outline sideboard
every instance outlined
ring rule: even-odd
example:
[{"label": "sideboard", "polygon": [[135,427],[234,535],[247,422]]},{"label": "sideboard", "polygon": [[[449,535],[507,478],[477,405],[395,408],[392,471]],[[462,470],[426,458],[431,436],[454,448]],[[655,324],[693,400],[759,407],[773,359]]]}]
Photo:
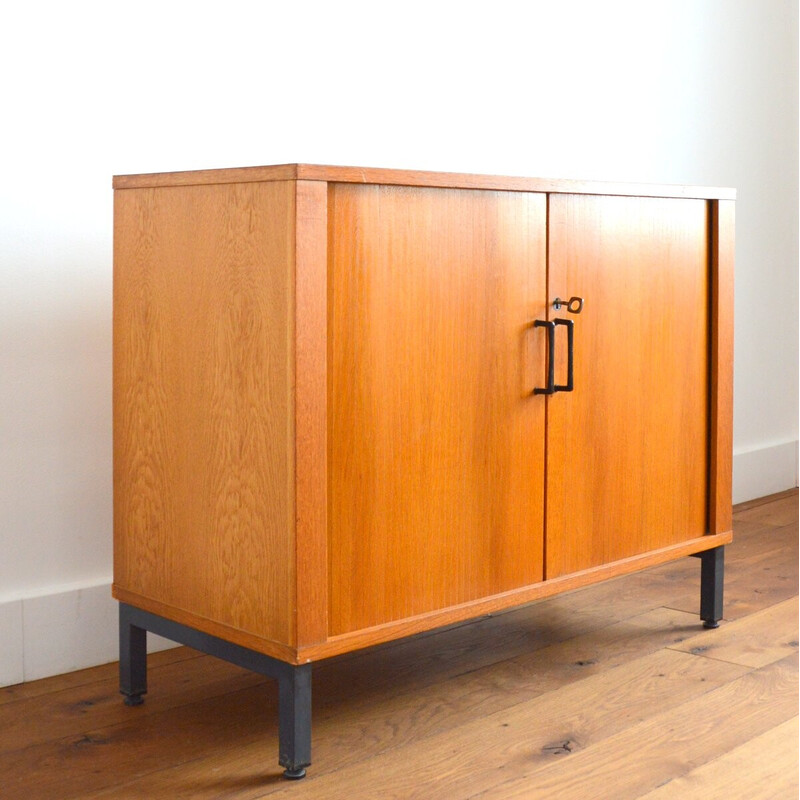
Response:
[{"label": "sideboard", "polygon": [[482,615],[693,554],[701,559],[700,618],[712,628],[722,616],[724,546],[731,541],[732,377],[734,190],[604,183],[297,164],[265,167],[119,176],[114,179],[114,597],[120,601],[120,677],[126,703],[139,704],[146,689],[146,631],[152,631],[278,679],[280,762],[289,778],[302,777],[311,759],[311,662]]}]

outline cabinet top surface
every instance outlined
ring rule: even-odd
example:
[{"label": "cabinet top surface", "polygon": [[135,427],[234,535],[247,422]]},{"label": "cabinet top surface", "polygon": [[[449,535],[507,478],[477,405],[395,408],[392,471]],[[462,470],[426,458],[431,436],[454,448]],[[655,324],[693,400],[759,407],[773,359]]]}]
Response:
[{"label": "cabinet top surface", "polygon": [[715,187],[607,182],[503,176],[394,169],[303,164],[279,165],[114,176],[113,189],[123,189],[292,180],[304,180],[372,184],[404,185],[409,186],[587,194],[698,198],[703,199],[735,199],[735,189]]}]

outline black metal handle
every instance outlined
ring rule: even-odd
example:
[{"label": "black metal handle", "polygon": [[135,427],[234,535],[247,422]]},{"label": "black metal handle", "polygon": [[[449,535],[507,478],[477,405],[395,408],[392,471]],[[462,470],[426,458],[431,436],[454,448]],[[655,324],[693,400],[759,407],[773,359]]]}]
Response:
[{"label": "black metal handle", "polygon": [[566,392],[573,392],[574,384],[574,324],[572,320],[558,318],[553,321],[554,326],[559,325],[567,326],[568,367],[567,383],[564,385],[554,385],[553,389],[557,392],[561,391]]},{"label": "black metal handle", "polygon": [[534,388],[533,394],[538,395],[551,395],[556,391],[554,373],[555,349],[555,322],[549,321],[536,320],[533,327],[544,327],[547,329],[548,347],[548,353],[547,388]]}]

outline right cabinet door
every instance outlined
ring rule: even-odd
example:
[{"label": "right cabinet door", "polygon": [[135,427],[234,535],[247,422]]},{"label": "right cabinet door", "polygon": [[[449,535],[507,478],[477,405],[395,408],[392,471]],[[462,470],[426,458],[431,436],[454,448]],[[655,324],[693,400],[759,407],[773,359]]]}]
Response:
[{"label": "right cabinet door", "polygon": [[[709,210],[705,200],[554,194],[549,199],[548,284],[550,318],[568,318],[574,321],[574,389],[547,398],[546,579],[572,573],[702,536],[707,530],[708,443],[709,431]],[[557,326],[556,384],[563,384],[567,369],[566,328]],[[585,298],[580,315],[552,308],[553,300],[575,296]]]}]

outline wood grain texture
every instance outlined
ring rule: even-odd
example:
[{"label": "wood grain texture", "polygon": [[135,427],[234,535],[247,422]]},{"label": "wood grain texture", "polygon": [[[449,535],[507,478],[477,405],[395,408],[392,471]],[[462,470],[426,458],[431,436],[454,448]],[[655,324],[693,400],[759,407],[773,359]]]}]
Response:
[{"label": "wood grain texture", "polygon": [[114,382],[115,582],[118,597],[128,592],[263,639],[289,645],[294,639],[294,417],[292,390],[294,379],[293,325],[294,185],[288,182],[119,191],[115,195]]},{"label": "wood grain texture", "polygon": [[[131,722],[130,708],[121,703],[117,680],[109,676],[114,670],[106,670],[101,676],[101,680],[57,690],[49,682],[50,691],[7,703],[0,703],[0,752],[14,751],[84,732],[86,718],[91,715],[93,728],[107,727]],[[264,677],[218,659],[200,654],[188,648],[174,648],[175,653],[183,657],[167,664],[150,654],[148,661],[148,699],[137,712],[138,721],[184,705],[200,702],[212,694],[234,692],[263,683]],[[196,664],[188,664],[187,659],[200,659]]]},{"label": "wood grain texture", "polygon": [[[119,800],[132,800],[147,797],[130,790],[126,784],[145,772],[154,770],[164,763],[165,755],[182,763],[208,753],[211,733],[217,751],[225,748],[225,743],[245,733],[260,733],[263,739],[277,738],[277,694],[272,681],[242,689],[240,680],[232,677],[229,692],[216,691],[205,703],[196,702],[179,706],[167,714],[142,714],[138,724],[121,724],[99,727],[0,755],[0,764],[3,768],[2,800],[85,800],[93,794],[112,785],[111,795]],[[173,799],[198,797],[197,787],[185,786],[173,795]],[[98,750],[106,759],[102,765],[97,764]],[[59,763],[63,769],[52,769],[54,763]]]},{"label": "wood grain texture", "polygon": [[[605,799],[607,787],[612,786],[614,800],[632,800],[684,773],[687,767],[715,759],[745,740],[761,734],[797,715],[797,656],[795,655],[741,677],[687,703],[668,709],[605,739],[600,743],[553,763],[537,773],[531,770],[519,778],[480,794],[481,800],[491,800],[557,796],[569,800]],[[637,769],[629,768],[634,753]],[[676,729],[681,731],[680,739],[675,736]]]},{"label": "wood grain texture", "polygon": [[714,533],[730,530],[732,523],[732,474],[733,418],[734,254],[734,223],[735,207],[732,201],[711,202],[711,383],[709,493],[709,530]]},{"label": "wood grain texture", "polygon": [[299,179],[346,183],[357,183],[447,188],[534,192],[562,192],[578,194],[625,195],[664,197],[690,197],[710,199],[735,199],[735,190],[727,188],[678,185],[605,182],[422,171],[417,170],[301,164],[282,165],[115,176],[113,180],[114,188],[147,188],[159,186],[169,186]]},{"label": "wood grain texture", "polygon": [[[707,205],[699,200],[551,195],[549,199],[549,301],[574,295],[585,298],[583,312],[575,317],[575,391],[549,397],[547,443],[548,459],[546,573],[548,579],[702,536],[707,531],[708,407],[709,254]],[[567,374],[564,346],[557,357],[557,383]],[[571,316],[551,308],[551,318]]]},{"label": "wood grain texture", "polygon": [[334,636],[457,605],[541,581],[544,468],[544,399],[530,394],[544,374],[544,336],[531,322],[545,317],[545,197],[540,195],[335,184],[330,196],[329,383],[329,538],[330,566],[329,633]]},{"label": "wood grain texture", "polygon": [[[751,615],[736,625],[723,625],[719,628],[708,632],[708,636],[696,635],[672,647],[678,650],[755,668],[765,666],[798,651],[798,600],[796,596]],[[783,631],[782,635],[776,636],[776,631]]]},{"label": "wood grain texture", "polygon": [[749,517],[759,522],[761,513],[760,506],[769,506],[770,524],[774,524],[773,519],[776,509],[781,520],[778,524],[789,524],[796,519],[798,502],[797,489],[793,488],[767,496],[753,499],[736,505],[734,509],[738,520],[745,520]]},{"label": "wood grain texture", "polygon": [[327,548],[327,305],[327,240],[328,236],[327,203],[328,188],[326,183],[315,181],[296,181],[295,345],[296,349],[295,424],[296,448],[296,556],[297,608],[296,645],[302,647],[325,641],[328,629],[327,590],[328,555]]},{"label": "wood grain texture", "polygon": [[122,175],[114,176],[112,183],[114,189],[135,189],[180,186],[225,184],[278,181],[292,181],[298,177],[297,164],[286,164],[260,167],[228,168],[141,174]]},{"label": "wood grain texture", "polygon": [[[625,671],[607,669],[533,698],[521,691],[515,692],[517,702],[490,713],[474,714],[469,722],[388,752],[380,754],[359,765],[362,769],[344,768],[320,777],[308,786],[304,797],[321,799],[353,796],[361,786],[370,785],[373,797],[391,797],[406,800],[427,800],[433,796],[457,800],[477,797],[497,786],[524,782],[524,776],[577,757],[598,742],[617,735],[650,718],[653,708],[672,709],[701,698],[706,692],[742,676],[732,664],[717,668],[686,656],[674,659],[667,650],[634,660]],[[524,797],[559,797],[558,790],[540,793],[532,789]],[[593,797],[607,799],[609,783],[604,783]],[[286,786],[274,793],[275,797],[289,796]]]},{"label": "wood grain texture", "polygon": [[713,760],[704,764],[642,796],[640,800],[708,800],[714,796],[728,800],[798,800],[798,779],[797,760],[799,732],[798,727],[798,717],[794,717]]}]

